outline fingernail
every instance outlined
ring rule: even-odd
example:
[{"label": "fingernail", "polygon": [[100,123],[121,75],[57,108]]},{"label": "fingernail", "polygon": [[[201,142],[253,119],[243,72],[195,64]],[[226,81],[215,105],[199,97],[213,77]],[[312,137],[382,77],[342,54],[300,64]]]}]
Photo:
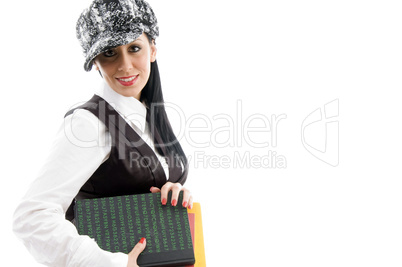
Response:
[{"label": "fingernail", "polygon": [[171,204],[172,206],[176,206],[177,204],[177,200],[175,199],[173,200],[172,200]]},{"label": "fingernail", "polygon": [[167,201],[166,197],[165,199],[164,197],[162,200],[162,205],[166,205]]},{"label": "fingernail", "polygon": [[191,209],[192,209],[192,205],[189,205],[188,208]]},{"label": "fingernail", "polygon": [[142,244],[145,242],[145,238],[143,237],[144,238],[140,238],[142,239],[138,242]]},{"label": "fingernail", "polygon": [[187,207],[187,203],[186,201],[183,203],[183,207]]}]

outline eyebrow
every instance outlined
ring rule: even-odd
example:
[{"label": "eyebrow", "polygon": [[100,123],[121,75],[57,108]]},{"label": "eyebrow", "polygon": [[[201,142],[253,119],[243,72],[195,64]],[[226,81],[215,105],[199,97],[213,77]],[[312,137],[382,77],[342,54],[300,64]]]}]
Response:
[{"label": "eyebrow", "polygon": [[138,38],[137,39],[131,42],[130,44],[135,42],[138,41],[143,42],[143,40]]},{"label": "eyebrow", "polygon": [[117,46],[107,46],[109,47],[105,47],[102,51],[101,53],[103,53],[109,50],[111,50],[117,48]]}]

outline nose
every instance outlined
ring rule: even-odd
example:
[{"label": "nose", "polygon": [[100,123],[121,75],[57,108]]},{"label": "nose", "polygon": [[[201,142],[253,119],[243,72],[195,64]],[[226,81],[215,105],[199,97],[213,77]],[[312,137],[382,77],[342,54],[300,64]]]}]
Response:
[{"label": "nose", "polygon": [[123,71],[126,72],[132,69],[133,67],[131,59],[127,51],[122,51],[120,55],[118,69],[119,71]]}]

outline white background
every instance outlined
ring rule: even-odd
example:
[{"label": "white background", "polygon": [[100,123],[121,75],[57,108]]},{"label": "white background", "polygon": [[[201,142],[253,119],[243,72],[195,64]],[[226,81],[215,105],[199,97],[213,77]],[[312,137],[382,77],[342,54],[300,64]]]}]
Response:
[{"label": "white background", "polygon": [[[189,126],[205,127],[200,120],[189,124],[190,118],[201,114],[210,121],[210,132],[193,132],[191,136],[181,135],[181,142],[189,157],[199,154],[217,159],[224,157],[234,158],[233,154],[263,156],[272,150],[286,159],[286,168],[251,165],[240,167],[231,162],[230,167],[192,161],[187,185],[192,191],[196,201],[202,204],[207,266],[401,266],[402,233],[401,196],[401,109],[400,99],[402,63],[402,25],[400,1],[218,1],[150,0],[160,24],[160,37],[157,41],[158,59],[166,102],[176,104],[186,116],[184,123],[172,112],[172,122],[177,132]],[[1,117],[2,165],[1,208],[2,212],[0,249],[3,263],[7,262],[9,266],[38,266],[11,230],[11,218],[16,205],[36,176],[65,113],[70,107],[91,97],[101,77],[95,72],[87,73],[83,70],[83,59],[80,46],[75,38],[75,23],[82,9],[89,5],[90,0],[50,1],[34,1],[22,0],[3,2],[1,21]],[[339,102],[339,165],[334,167],[316,158],[305,149],[301,140],[301,124],[311,112],[334,100]],[[212,131],[220,128],[223,121],[214,120],[215,116],[224,114],[236,120],[240,102],[243,122],[235,124],[233,132],[241,133],[246,119],[251,116],[287,115],[277,126],[277,145],[258,148],[244,140],[250,138],[256,142],[270,141],[272,132],[256,133],[247,137],[240,134],[231,146],[219,147],[217,140],[208,139]],[[325,141],[325,132],[321,126],[310,131],[322,131],[309,141],[316,146]],[[254,120],[255,127],[263,127],[263,120]],[[207,146],[200,148],[195,143],[208,141]]]}]

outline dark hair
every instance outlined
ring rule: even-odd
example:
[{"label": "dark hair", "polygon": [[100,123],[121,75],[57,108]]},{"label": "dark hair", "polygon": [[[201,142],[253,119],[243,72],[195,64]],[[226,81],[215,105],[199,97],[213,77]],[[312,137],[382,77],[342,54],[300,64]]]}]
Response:
[{"label": "dark hair", "polygon": [[188,160],[178,140],[174,133],[166,113],[162,91],[161,82],[157,62],[156,60],[151,63],[151,67],[150,76],[147,83],[141,93],[140,101],[145,103],[147,107],[147,120],[152,138],[154,142],[155,148],[158,153],[166,157],[169,165],[174,164],[178,167],[182,166],[183,170],[182,173],[177,182],[184,184],[188,173]]}]

